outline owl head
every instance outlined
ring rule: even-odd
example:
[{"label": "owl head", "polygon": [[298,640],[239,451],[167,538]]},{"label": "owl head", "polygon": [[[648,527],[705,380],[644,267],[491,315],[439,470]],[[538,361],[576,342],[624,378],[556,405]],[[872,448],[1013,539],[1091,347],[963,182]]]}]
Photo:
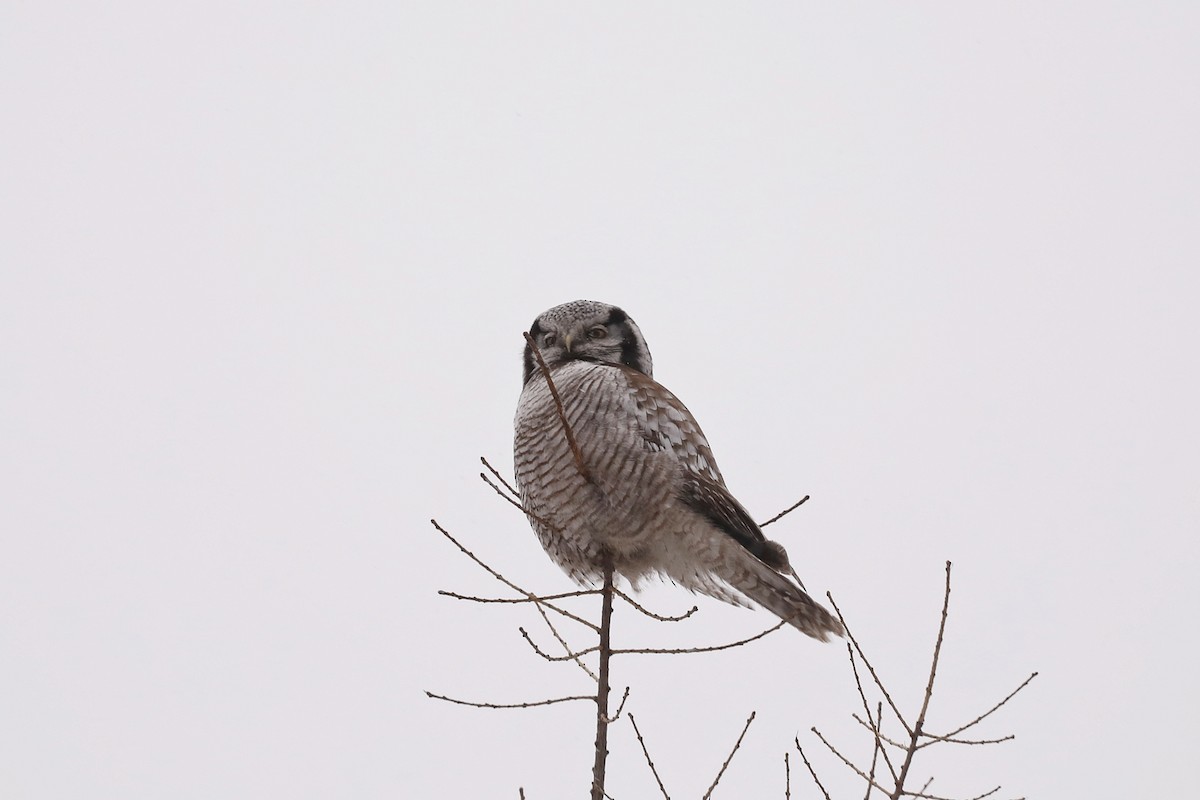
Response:
[{"label": "owl head", "polygon": [[[615,306],[595,301],[578,300],[551,308],[537,317],[529,331],[547,365],[550,369],[572,360],[580,360],[628,366],[652,378],[652,361],[650,353],[638,326],[623,310]],[[527,342],[524,355],[524,383],[528,382],[540,369]]]}]

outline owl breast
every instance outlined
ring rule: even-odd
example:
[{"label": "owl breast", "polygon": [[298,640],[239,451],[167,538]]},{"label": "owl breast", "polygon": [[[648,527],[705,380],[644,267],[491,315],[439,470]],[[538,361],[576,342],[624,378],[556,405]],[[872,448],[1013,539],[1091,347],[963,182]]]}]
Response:
[{"label": "owl breast", "polygon": [[526,383],[519,402],[515,423],[514,464],[518,486],[532,525],[547,553],[577,582],[593,582],[601,578],[603,554],[610,554],[617,569],[631,578],[651,568],[649,551],[656,535],[677,525],[681,512],[673,492],[679,463],[654,431],[647,431],[639,421],[644,414],[639,410],[628,372],[619,366],[572,360],[554,370],[552,375],[572,431],[578,443],[588,477],[582,476],[564,433],[562,422],[545,379],[539,374]]}]

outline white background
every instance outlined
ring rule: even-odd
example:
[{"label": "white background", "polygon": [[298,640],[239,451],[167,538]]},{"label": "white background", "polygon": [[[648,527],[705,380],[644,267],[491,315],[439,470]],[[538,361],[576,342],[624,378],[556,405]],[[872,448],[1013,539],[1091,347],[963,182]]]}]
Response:
[{"label": "white background", "polygon": [[[1041,676],[978,733],[1018,737],[1002,746],[923,751],[915,769],[931,793],[965,798],[1002,784],[998,797],[1166,797],[1187,795],[1197,747],[1197,344],[1200,15],[1192,3],[224,3],[186,3],[5,3],[0,9],[0,792],[6,798],[512,797],[584,797],[590,778],[592,724],[586,703],[517,712],[466,709],[427,699],[425,689],[501,703],[588,691],[582,672],[541,662],[518,637],[517,625],[552,645],[531,609],[468,606],[435,591],[501,592],[427,524],[432,515],[508,576],[544,593],[570,589],[519,516],[476,478],[480,454],[507,471],[523,329],[545,308],[580,296],[620,304],[639,322],[655,355],[656,377],[682,397],[705,427],[732,490],[762,520],[807,493],[810,503],[772,529],[817,595],[831,589],[906,710],[920,702],[948,558],[955,562],[950,627],[929,725],[939,731],[977,715],[1037,669]],[[814,724],[858,759],[870,757],[844,649],[787,632],[718,656],[619,658],[613,666],[673,797],[697,797],[707,788],[750,710],[759,715],[715,797],[784,797],[783,753],[798,734],[836,797],[862,792],[808,731]],[[771,617],[702,600],[698,617],[669,631],[618,612],[618,642],[708,644],[759,631]],[[657,795],[625,721],[613,728],[610,793],[619,800]],[[684,611],[694,600],[678,588],[654,586],[644,598],[660,611]],[[794,764],[793,797],[817,796]]]}]

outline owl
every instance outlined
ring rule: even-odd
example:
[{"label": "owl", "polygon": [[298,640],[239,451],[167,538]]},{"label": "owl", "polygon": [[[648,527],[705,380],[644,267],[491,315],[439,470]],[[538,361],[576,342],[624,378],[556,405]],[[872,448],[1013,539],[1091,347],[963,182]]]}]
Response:
[{"label": "owl", "polygon": [[536,318],[529,332],[548,368],[584,464],[582,471],[569,443],[549,385],[528,343],[524,355],[524,382],[515,417],[514,458],[516,479],[524,509],[546,553],[576,582],[592,585],[602,580],[606,561],[634,586],[650,576],[664,577],[693,591],[741,606],[754,601],[811,637],[824,641],[843,632],[839,622],[803,590],[782,545],[766,538],[747,511],[729,492],[702,430],[681,400],[653,379],[651,354],[637,324],[619,307],[581,299],[549,309]]}]

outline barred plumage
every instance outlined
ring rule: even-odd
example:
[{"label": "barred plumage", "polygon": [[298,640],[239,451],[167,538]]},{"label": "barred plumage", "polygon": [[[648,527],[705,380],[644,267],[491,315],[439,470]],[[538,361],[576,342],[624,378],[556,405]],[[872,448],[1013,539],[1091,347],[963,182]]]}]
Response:
[{"label": "barred plumage", "polygon": [[742,606],[748,597],[820,641],[843,632],[839,623],[798,586],[782,545],[766,539],[754,520],[727,490],[705,436],[688,410],[673,394],[652,379],[652,360],[638,326],[618,307],[590,301],[576,301],[545,311],[529,330],[549,368],[586,466],[587,479],[579,472],[546,381],[527,345],[524,369],[525,382],[515,420],[514,462],[518,486],[533,529],[550,557],[579,583],[594,583],[601,578],[604,555],[610,557],[616,571],[636,586],[641,579],[658,573],[690,589]]}]

